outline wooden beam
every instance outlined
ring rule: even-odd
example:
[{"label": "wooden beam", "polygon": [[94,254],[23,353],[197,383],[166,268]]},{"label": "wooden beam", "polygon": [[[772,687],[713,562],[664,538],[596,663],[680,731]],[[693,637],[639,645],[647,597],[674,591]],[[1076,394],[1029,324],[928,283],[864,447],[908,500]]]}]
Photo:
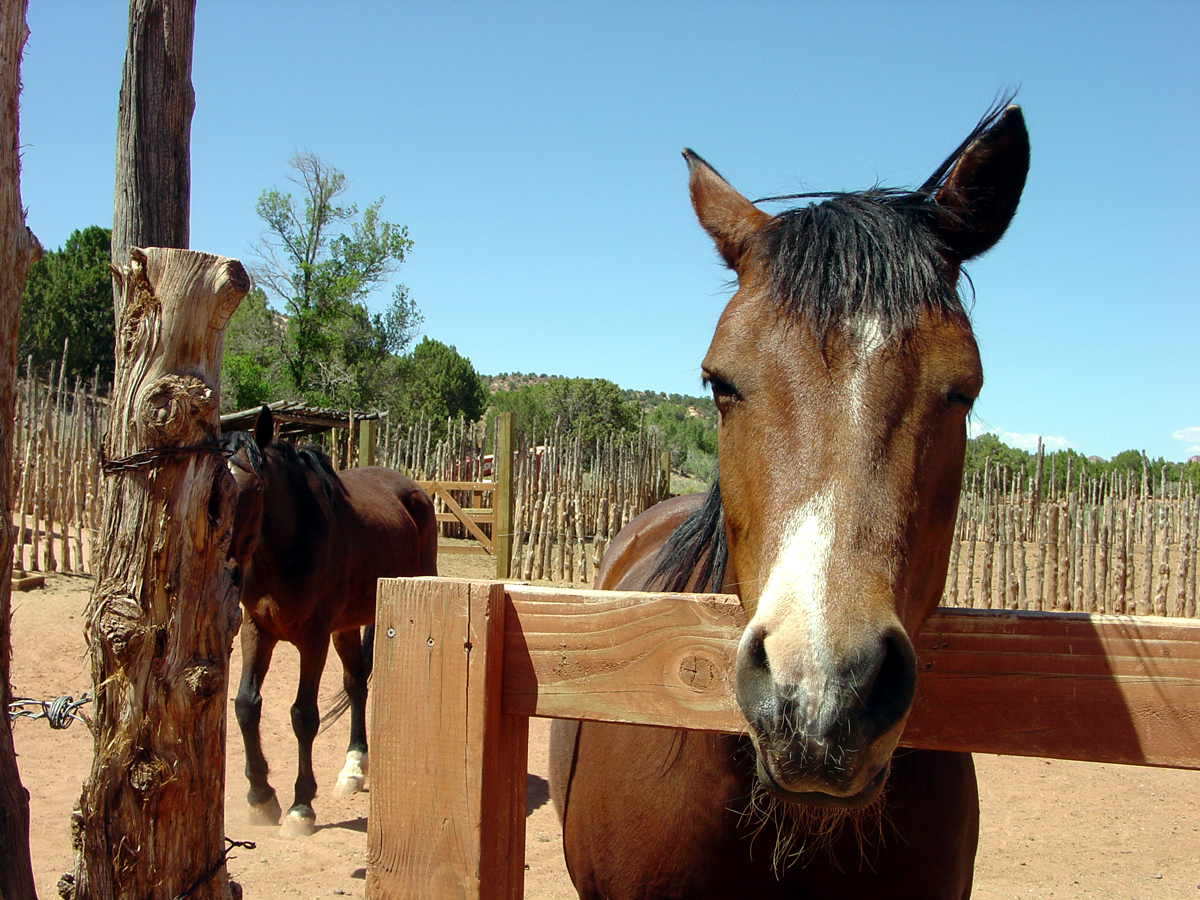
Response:
[{"label": "wooden beam", "polygon": [[510,577],[513,529],[513,413],[505,411],[497,414],[496,442],[493,458],[493,475],[495,490],[493,501],[494,520],[492,535],[496,558],[496,579],[503,580]]},{"label": "wooden beam", "polygon": [[1132,764],[1200,768],[1200,621],[1142,617],[956,610],[941,612],[930,620],[915,641],[920,663],[918,696],[902,741],[909,746]]},{"label": "wooden beam", "polygon": [[447,490],[460,491],[472,491],[486,493],[494,492],[498,486],[493,482],[479,482],[443,480],[417,481],[419,485],[428,492],[434,490],[436,485]]},{"label": "wooden beam", "polygon": [[502,676],[505,601],[502,584],[431,579],[384,579],[380,581],[374,662],[377,684],[389,688],[372,691],[372,787],[369,806],[367,896],[376,900],[459,897],[483,900],[517,900],[523,893],[528,718],[501,714],[498,701]]},{"label": "wooden beam", "polygon": [[[1200,769],[1200,621],[1024,612],[940,610],[916,638],[920,670],[918,696],[901,743],[918,747]],[[736,599],[712,595],[668,595],[565,590],[509,585],[503,706],[506,713],[626,722],[737,732],[745,727],[733,697],[732,671],[744,617]]]}]

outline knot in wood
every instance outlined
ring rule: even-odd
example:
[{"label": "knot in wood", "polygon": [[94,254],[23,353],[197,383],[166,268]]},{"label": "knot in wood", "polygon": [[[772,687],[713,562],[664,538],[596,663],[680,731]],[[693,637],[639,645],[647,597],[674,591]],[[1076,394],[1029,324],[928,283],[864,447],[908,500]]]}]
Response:
[{"label": "knot in wood", "polygon": [[99,618],[99,629],[111,653],[119,657],[125,656],[131,643],[142,633],[142,613],[140,605],[131,598],[113,597],[104,603],[103,610]]},{"label": "knot in wood", "polygon": [[716,664],[710,659],[696,653],[691,653],[680,662],[678,671],[680,679],[690,688],[699,693],[712,691],[718,682],[718,672]]},{"label": "knot in wood", "polygon": [[209,385],[196,376],[166,375],[153,383],[144,394],[139,415],[146,445],[177,446],[193,442],[198,435],[208,436],[206,425],[208,418],[216,411],[217,401],[215,393]]},{"label": "knot in wood", "polygon": [[186,684],[194,696],[201,699],[205,699],[216,694],[223,687],[223,671],[213,661],[203,660],[195,663],[186,670],[185,677]]},{"label": "knot in wood", "polygon": [[167,768],[166,764],[159,758],[143,756],[135,761],[129,770],[129,782],[135,791],[144,794],[159,787],[165,779]]}]

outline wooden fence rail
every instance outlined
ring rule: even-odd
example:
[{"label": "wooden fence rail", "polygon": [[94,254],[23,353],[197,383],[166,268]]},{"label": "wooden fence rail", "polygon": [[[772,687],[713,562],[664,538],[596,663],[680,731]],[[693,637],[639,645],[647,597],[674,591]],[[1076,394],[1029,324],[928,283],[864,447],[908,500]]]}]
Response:
[{"label": "wooden fence rail", "polygon": [[[367,898],[481,897],[514,900],[523,894],[524,818],[529,716],[578,718],[735,732],[744,729],[734,698],[731,673],[744,617],[733,597],[577,591],[441,579],[390,579],[379,582],[372,722],[373,781],[368,820]],[[918,635],[919,695],[901,741],[906,746],[1200,769],[1200,622],[1072,614],[939,611]]]}]

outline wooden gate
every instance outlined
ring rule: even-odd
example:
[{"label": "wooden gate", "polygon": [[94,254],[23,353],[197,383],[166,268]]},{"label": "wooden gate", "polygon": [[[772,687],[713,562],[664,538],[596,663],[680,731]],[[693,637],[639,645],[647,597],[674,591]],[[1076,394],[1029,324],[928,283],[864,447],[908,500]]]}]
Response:
[{"label": "wooden gate", "polygon": [[[565,717],[733,732],[745,730],[731,684],[737,644],[745,622],[739,602],[730,596],[564,590],[444,579],[385,579],[380,582],[376,632],[367,898],[521,898],[523,889],[528,716]],[[919,659],[919,693],[901,743],[915,747],[1200,769],[1200,621],[1007,611],[941,610],[914,639]],[[591,636],[605,634],[602,647]]]},{"label": "wooden gate", "polygon": [[[452,545],[439,545],[439,553],[474,553],[494,556],[496,551],[492,539],[479,526],[485,524],[490,526],[492,535],[496,534],[495,496],[497,485],[492,482],[476,482],[437,480],[417,481],[435,502],[440,500],[447,511],[436,513],[438,522],[461,523],[477,544],[468,546]],[[452,492],[471,492],[473,496],[471,506],[464,507],[455,500]],[[486,494],[491,502],[485,507],[482,500]]]}]

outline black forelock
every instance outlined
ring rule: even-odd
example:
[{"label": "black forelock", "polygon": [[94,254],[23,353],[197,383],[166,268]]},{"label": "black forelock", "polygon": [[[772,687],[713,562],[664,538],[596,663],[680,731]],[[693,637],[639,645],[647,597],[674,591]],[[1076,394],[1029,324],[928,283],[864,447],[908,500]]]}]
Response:
[{"label": "black forelock", "polygon": [[758,250],[765,259],[769,286],[778,308],[807,323],[821,340],[836,323],[865,315],[877,316],[885,333],[913,329],[922,310],[928,309],[945,314],[963,314],[964,310],[955,285],[947,278],[947,266],[938,238],[932,228],[928,199],[909,192],[875,190],[829,196],[822,202],[782,212],[761,231]]},{"label": "black forelock", "polygon": [[[262,454],[252,434],[242,431],[235,431],[221,435],[220,443],[230,461],[242,468],[249,467],[250,471],[256,473],[261,470],[263,462]],[[243,466],[236,455],[245,452],[247,466]]]},{"label": "black forelock", "polygon": [[998,120],[1015,95],[999,97],[967,137],[917,190],[874,188],[859,192],[802,194],[765,198],[758,203],[802,199],[821,201],[779,213],[760,231],[756,249],[766,266],[768,284],[778,308],[807,323],[821,340],[835,323],[864,314],[878,316],[885,333],[911,330],[922,310],[966,316],[956,285],[948,280],[945,250],[933,226],[938,219],[954,218],[958,213],[937,201],[945,187],[947,177],[969,146]]}]

